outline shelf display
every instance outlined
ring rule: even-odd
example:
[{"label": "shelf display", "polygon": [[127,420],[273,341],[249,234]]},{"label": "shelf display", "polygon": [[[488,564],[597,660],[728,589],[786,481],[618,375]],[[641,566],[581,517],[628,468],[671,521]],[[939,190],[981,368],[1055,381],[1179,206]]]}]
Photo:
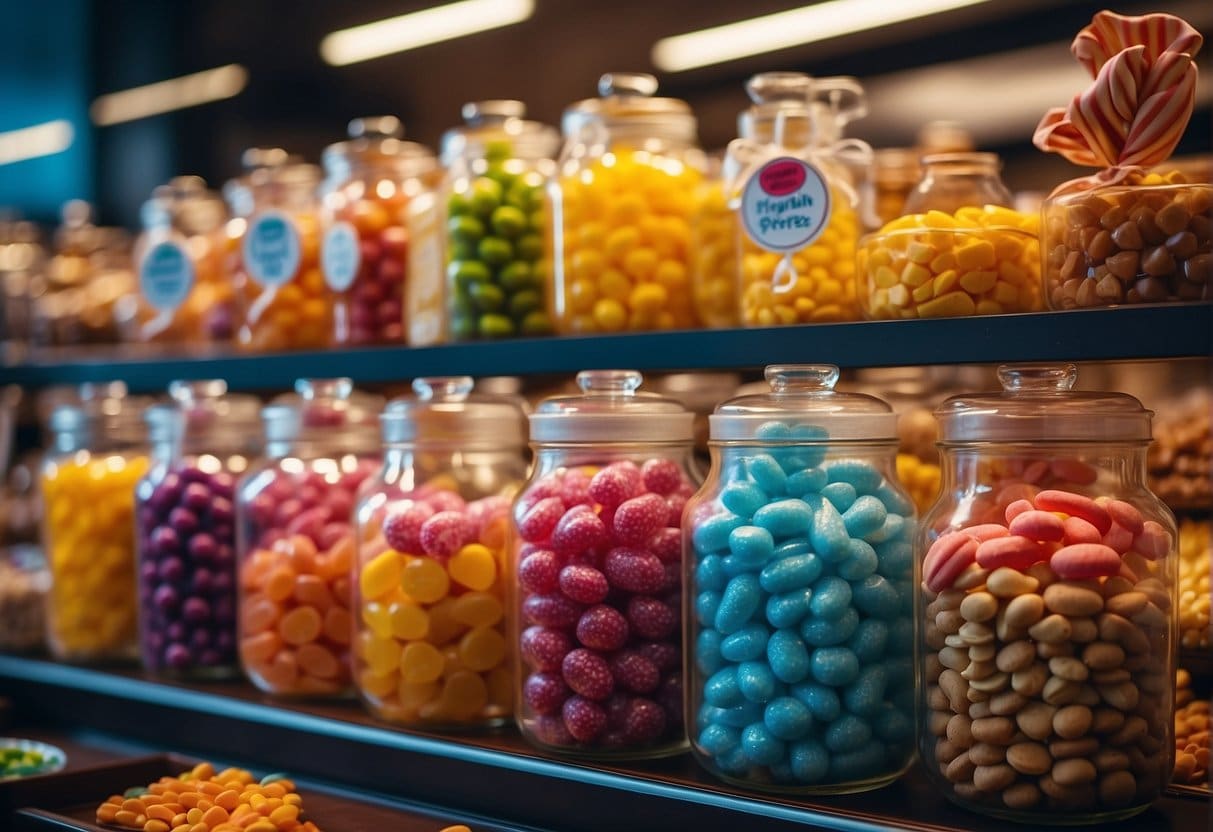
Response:
[{"label": "shelf display", "polygon": [[1173,783],[1194,786],[1207,789],[1209,777],[1210,731],[1210,700],[1196,696],[1193,690],[1191,673],[1181,668],[1177,673],[1174,725],[1175,737],[1175,763]]},{"label": "shelf display", "polygon": [[50,587],[50,573],[44,556],[36,546],[18,545],[0,551],[0,650],[12,652],[36,651],[44,646],[46,635],[45,607]]},{"label": "shelf display", "polygon": [[47,260],[48,255],[37,227],[33,222],[0,220],[0,345],[19,347],[30,344],[33,313],[33,293]]},{"label": "shelf display", "polygon": [[1213,627],[1210,622],[1210,564],[1213,558],[1209,520],[1183,519],[1179,529],[1179,644],[1183,649],[1208,650],[1213,642]]},{"label": "shelf display", "polygon": [[1213,505],[1213,433],[1210,416],[1213,411],[1213,396],[1207,388],[1199,388],[1160,408],[1155,431],[1155,441],[1148,451],[1148,466],[1151,488],[1174,510],[1208,511]]}]

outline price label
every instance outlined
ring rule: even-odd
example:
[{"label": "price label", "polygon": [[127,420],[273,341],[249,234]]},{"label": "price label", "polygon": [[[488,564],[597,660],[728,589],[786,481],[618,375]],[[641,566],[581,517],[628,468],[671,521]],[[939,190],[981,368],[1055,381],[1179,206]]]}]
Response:
[{"label": "price label", "polygon": [[152,246],[144,255],[139,265],[139,284],[141,293],[149,305],[158,311],[171,311],[177,309],[186,299],[194,284],[195,274],[192,261],[182,246],[175,241],[162,241]]},{"label": "price label", "polygon": [[826,179],[816,167],[804,160],[792,157],[780,157],[767,162],[746,182],[741,199],[741,216],[746,234],[757,246],[770,251],[784,253],[798,250],[810,244],[820,236],[828,224],[831,210],[830,192]]},{"label": "price label", "polygon": [[357,275],[361,264],[361,248],[357,231],[351,223],[340,222],[329,228],[324,237],[321,254],[321,267],[327,284],[333,291],[342,292],[349,288]]},{"label": "price label", "polygon": [[276,287],[290,282],[298,271],[301,259],[301,247],[298,233],[289,216],[277,211],[269,211],[258,215],[251,220],[243,241],[242,252],[245,268],[253,280],[265,287]]}]

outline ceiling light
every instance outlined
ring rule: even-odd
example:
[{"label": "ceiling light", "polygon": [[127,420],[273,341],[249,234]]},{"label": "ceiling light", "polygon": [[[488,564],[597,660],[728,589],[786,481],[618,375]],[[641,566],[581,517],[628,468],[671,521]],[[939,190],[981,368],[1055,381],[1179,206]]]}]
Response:
[{"label": "ceiling light", "polygon": [[534,12],[534,0],[463,0],[456,2],[333,32],[324,37],[320,45],[320,55],[329,65],[342,66],[514,24],[528,19]]},{"label": "ceiling light", "polygon": [[830,0],[797,9],[763,16],[659,40],[652,49],[652,60],[659,69],[670,72],[682,71],[824,40],[874,28],[982,3],[989,0]]},{"label": "ceiling light", "polygon": [[61,119],[6,132],[0,132],[0,165],[5,165],[62,152],[72,145],[74,131],[71,122]]},{"label": "ceiling light", "polygon": [[90,113],[95,123],[104,127],[233,97],[247,87],[248,71],[237,63],[100,96],[91,104]]}]

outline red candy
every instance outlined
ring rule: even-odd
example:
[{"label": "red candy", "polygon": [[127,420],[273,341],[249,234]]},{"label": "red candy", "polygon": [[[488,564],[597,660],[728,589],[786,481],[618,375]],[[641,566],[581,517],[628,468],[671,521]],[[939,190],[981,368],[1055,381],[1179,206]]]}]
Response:
[{"label": "red candy", "polygon": [[[1007,522],[1010,523],[1018,516],[1022,513],[1035,510],[1033,504],[1029,499],[1014,499],[1007,506],[1004,513]],[[1001,502],[1004,496],[1000,494],[999,498]]]},{"label": "red candy", "polygon": [[642,543],[665,524],[669,511],[665,500],[659,495],[651,493],[627,500],[618,506],[614,516],[613,529],[616,539],[624,543],[635,544]]},{"label": "red candy", "polygon": [[979,542],[1007,536],[1009,532],[1006,527],[996,523],[985,523],[969,527],[964,530],[965,534]]},{"label": "red candy", "polygon": [[580,603],[591,604],[596,604],[605,599],[610,590],[610,586],[606,577],[602,572],[592,566],[584,565],[569,565],[560,570],[559,577],[559,586],[561,591],[570,598]]},{"label": "red candy", "polygon": [[584,612],[578,622],[576,629],[577,640],[587,647],[606,652],[618,650],[627,642],[630,633],[627,619],[615,608],[605,605],[599,604]]},{"label": "red candy", "polygon": [[1144,526],[1144,519],[1140,511],[1130,503],[1120,500],[1110,500],[1104,506],[1114,522],[1128,531],[1134,536],[1140,534]]},{"label": "red candy", "polygon": [[568,555],[605,545],[609,535],[606,526],[590,506],[585,504],[577,504],[568,510],[558,521],[551,534],[551,544],[554,551],[562,555]]},{"label": "red candy", "polygon": [[1057,490],[1045,490],[1036,495],[1035,504],[1036,508],[1041,510],[1059,512],[1079,517],[1086,520],[1098,530],[1101,536],[1110,529],[1112,521],[1107,511],[1092,499],[1075,493]]},{"label": "red candy", "polygon": [[1017,535],[1009,535],[1004,537],[990,538],[981,543],[977,549],[975,557],[979,567],[992,570],[1002,567],[1008,567],[1023,571],[1032,565],[1045,559],[1048,555],[1048,550],[1035,540]]},{"label": "red candy", "polygon": [[613,586],[629,592],[642,593],[653,593],[661,590],[665,581],[665,572],[661,561],[654,555],[642,550],[622,547],[609,550],[604,561],[604,570],[608,579]]},{"label": "red candy", "polygon": [[1158,523],[1152,520],[1144,522],[1142,532],[1135,537],[1133,544],[1134,550],[1149,560],[1157,560],[1167,555],[1172,549],[1172,538],[1169,532]]},{"label": "red candy", "polygon": [[1102,544],[1111,548],[1121,555],[1126,554],[1132,547],[1134,536],[1131,532],[1114,522],[1108,532],[1101,539]]},{"label": "red candy", "polygon": [[589,699],[604,700],[612,693],[615,683],[607,662],[602,655],[589,649],[578,648],[568,654],[562,664],[562,674],[565,681],[575,692]]},{"label": "red candy", "polygon": [[1063,539],[1066,544],[1097,543],[1101,541],[1101,536],[1097,528],[1087,521],[1079,517],[1068,517],[1063,522],[1064,535]]},{"label": "red candy", "polygon": [[1054,552],[1049,561],[1050,568],[1059,576],[1065,579],[1077,580],[1100,577],[1109,577],[1119,574],[1121,566],[1121,555],[1113,549],[1102,544],[1087,543],[1066,546]]},{"label": "red candy", "polygon": [[942,535],[934,542],[928,551],[923,564],[923,580],[931,592],[939,592],[952,585],[956,578],[971,564],[975,562],[978,542],[962,532],[953,532]]},{"label": "red candy", "polygon": [[1017,514],[1009,523],[1009,530],[1011,534],[1018,535],[1037,541],[1060,542],[1065,536],[1064,522],[1054,513],[1036,510],[1030,510]]},{"label": "red candy", "polygon": [[520,642],[521,655],[527,665],[538,671],[558,671],[565,657],[573,648],[573,641],[564,631],[536,626],[527,628],[521,635]]}]

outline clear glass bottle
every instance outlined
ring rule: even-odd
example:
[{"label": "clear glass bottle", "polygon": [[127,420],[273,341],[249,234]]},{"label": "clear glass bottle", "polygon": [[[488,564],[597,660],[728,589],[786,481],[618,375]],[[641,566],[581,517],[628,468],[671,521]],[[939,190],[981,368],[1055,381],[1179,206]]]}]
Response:
[{"label": "clear glass bottle", "polygon": [[693,462],[693,415],[674,400],[638,391],[642,378],[636,371],[604,370],[578,373],[580,393],[543,400],[529,419],[536,460],[529,482],[513,506],[514,602],[511,625],[518,656],[516,720],[525,740],[553,753],[584,758],[617,759],[667,756],[685,748],[682,714],[682,643],[679,619],[682,591],[680,522],[684,505],[700,479]]},{"label": "clear glass bottle", "polygon": [[654,76],[631,73],[609,73],[599,79],[599,98],[583,100],[567,109],[561,122],[565,139],[557,176],[549,189],[552,215],[554,324],[561,334],[690,328],[696,324],[690,289],[691,251],[691,223],[695,193],[707,163],[696,143],[696,120],[686,102],[678,99],[653,97],[658,85]]},{"label": "clear glass bottle", "polygon": [[506,635],[507,536],[510,502],[525,478],[527,469],[523,412],[513,400],[473,393],[469,377],[418,378],[413,382],[414,396],[391,401],[381,418],[384,446],[383,469],[363,490],[356,509],[355,531],[359,548],[356,568],[354,678],[365,705],[379,718],[402,725],[456,728],[490,727],[503,724],[512,715],[514,690],[512,654]]},{"label": "clear glass bottle", "polygon": [[543,188],[556,167],[552,160],[559,148],[559,133],[549,126],[525,119],[525,105],[520,101],[494,100],[466,103],[463,108],[465,126],[452,129],[444,136],[442,155],[447,172],[446,225],[448,332],[454,341],[552,334],[552,322],[549,316],[550,260],[543,241],[548,221]]},{"label": "clear glass bottle", "polygon": [[688,725],[694,757],[715,776],[745,788],[788,793],[844,793],[876,788],[894,780],[909,767],[914,751],[912,543],[915,525],[914,506],[896,477],[896,415],[880,398],[834,391],[839,369],[831,365],[768,366],[769,392],[727,400],[710,418],[712,467],[704,486],[687,504],[683,525],[685,540]]},{"label": "clear glass bottle", "polygon": [[136,489],[136,532],[139,557],[140,640],[144,667],[151,672],[195,678],[223,678],[239,674],[236,638],[237,594],[235,484],[259,451],[258,402],[255,397],[229,394],[223,380],[170,383],[169,391],[174,403],[149,407],[145,414],[152,451],[152,466]]},{"label": "clear glass bottle", "polygon": [[1162,793],[1172,774],[1177,559],[1175,522],[1169,510],[1147,487],[1145,462],[1152,414],[1128,394],[1075,391],[1075,365],[1000,366],[1001,392],[950,398],[937,410],[944,481],[941,497],[924,518],[916,546],[915,611],[920,623],[916,657],[919,679],[918,749],[929,777],[948,799],[977,812],[1035,824],[1105,823],[1141,812]]},{"label": "clear glass bottle", "polygon": [[378,469],[379,444],[372,424],[383,403],[373,397],[355,394],[349,379],[298,380],[298,397],[262,409],[265,432],[265,460],[250,469],[237,487],[239,586],[238,642],[242,667],[254,685],[273,694],[301,696],[337,696],[351,690],[349,649],[355,626],[350,613],[356,546],[351,517],[359,487]]}]

